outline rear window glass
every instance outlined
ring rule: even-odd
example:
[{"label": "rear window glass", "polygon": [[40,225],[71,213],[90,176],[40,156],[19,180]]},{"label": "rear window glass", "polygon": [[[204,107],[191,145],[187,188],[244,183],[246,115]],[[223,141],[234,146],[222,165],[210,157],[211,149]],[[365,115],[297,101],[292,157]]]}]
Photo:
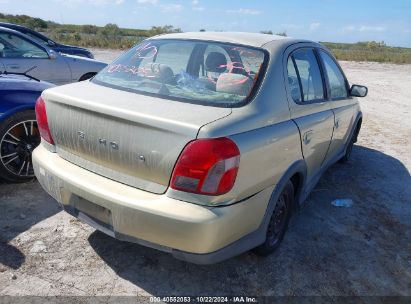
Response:
[{"label": "rear window glass", "polygon": [[92,82],[128,91],[188,102],[214,106],[233,106],[243,103],[250,95],[262,70],[266,58],[265,52],[260,49],[230,44],[189,40],[149,40],[134,47],[96,75]]}]

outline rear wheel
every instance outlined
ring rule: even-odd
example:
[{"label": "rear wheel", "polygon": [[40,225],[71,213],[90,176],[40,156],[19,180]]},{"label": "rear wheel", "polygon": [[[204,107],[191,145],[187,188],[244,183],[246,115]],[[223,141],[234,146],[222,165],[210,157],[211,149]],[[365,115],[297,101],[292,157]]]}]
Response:
[{"label": "rear wheel", "polygon": [[275,206],[269,222],[266,234],[266,239],[263,244],[256,248],[256,252],[261,255],[266,256],[270,254],[276,250],[279,246],[282,240],[287,229],[294,201],[294,188],[292,183],[288,181],[278,199]]},{"label": "rear wheel", "polygon": [[31,156],[33,151],[40,144],[40,137],[34,111],[31,110],[18,113],[7,119],[0,127],[0,177],[11,182],[24,182],[34,178],[34,174]]}]

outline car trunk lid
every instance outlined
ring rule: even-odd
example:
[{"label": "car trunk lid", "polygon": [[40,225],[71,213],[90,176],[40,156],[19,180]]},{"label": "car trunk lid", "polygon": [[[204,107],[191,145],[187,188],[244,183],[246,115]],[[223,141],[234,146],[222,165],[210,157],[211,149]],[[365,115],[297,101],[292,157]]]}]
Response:
[{"label": "car trunk lid", "polygon": [[106,177],[140,189],[156,193],[164,193],[167,189],[173,168],[182,150],[188,142],[196,138],[199,130],[204,125],[229,115],[232,109],[205,106],[170,100],[113,89],[86,81],[45,91],[43,95],[46,105],[50,129],[56,146],[56,151],[61,157],[86,169]]}]

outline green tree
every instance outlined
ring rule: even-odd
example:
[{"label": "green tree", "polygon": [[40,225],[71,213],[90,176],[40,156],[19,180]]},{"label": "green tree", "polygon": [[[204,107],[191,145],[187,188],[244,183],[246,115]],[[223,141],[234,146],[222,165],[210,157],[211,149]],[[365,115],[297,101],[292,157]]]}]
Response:
[{"label": "green tree", "polygon": [[276,35],[280,36],[287,37],[287,35],[286,31],[284,31],[282,32],[276,33]]},{"label": "green tree", "polygon": [[270,30],[263,30],[261,31],[260,32],[260,33],[265,34],[273,35],[273,32]]},{"label": "green tree", "polygon": [[116,36],[121,35],[121,30],[118,26],[118,25],[111,23],[109,23],[105,25],[102,31],[102,34],[105,36]]},{"label": "green tree", "polygon": [[97,34],[98,31],[98,27],[94,25],[83,25],[82,28],[82,32],[86,34]]},{"label": "green tree", "polygon": [[174,26],[170,25],[166,25],[164,26],[152,26],[150,30],[149,31],[150,35],[156,35],[168,33],[179,33],[183,31],[179,28],[174,28]]},{"label": "green tree", "polygon": [[25,23],[29,28],[34,29],[44,29],[48,28],[48,26],[47,22],[42,19],[38,18],[29,18]]}]

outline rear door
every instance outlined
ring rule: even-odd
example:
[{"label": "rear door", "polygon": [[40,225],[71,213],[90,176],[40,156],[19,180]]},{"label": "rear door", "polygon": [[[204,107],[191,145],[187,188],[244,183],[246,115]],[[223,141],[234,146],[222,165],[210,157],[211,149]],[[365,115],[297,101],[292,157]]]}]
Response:
[{"label": "rear door", "polygon": [[341,154],[344,150],[346,144],[349,139],[352,127],[355,122],[354,112],[354,106],[355,102],[353,98],[349,96],[348,82],[340,67],[333,57],[327,52],[323,50],[319,50],[318,53],[322,63],[326,81],[330,105],[335,116],[334,131],[329,151],[327,155],[327,159],[331,160]]},{"label": "rear door", "polygon": [[23,73],[32,68],[35,67],[29,74],[41,80],[47,81],[56,84],[62,84],[71,82],[71,72],[67,64],[59,57],[56,59],[51,59],[45,49],[21,35],[4,31],[0,31],[0,43],[4,45],[2,61],[4,67],[8,72]]},{"label": "rear door", "polygon": [[299,128],[303,155],[307,165],[307,176],[309,182],[317,177],[327,153],[333,135],[334,115],[327,100],[325,84],[318,61],[315,49],[310,47],[305,47],[292,50],[289,54],[287,60],[287,69],[290,112],[292,118]]}]

